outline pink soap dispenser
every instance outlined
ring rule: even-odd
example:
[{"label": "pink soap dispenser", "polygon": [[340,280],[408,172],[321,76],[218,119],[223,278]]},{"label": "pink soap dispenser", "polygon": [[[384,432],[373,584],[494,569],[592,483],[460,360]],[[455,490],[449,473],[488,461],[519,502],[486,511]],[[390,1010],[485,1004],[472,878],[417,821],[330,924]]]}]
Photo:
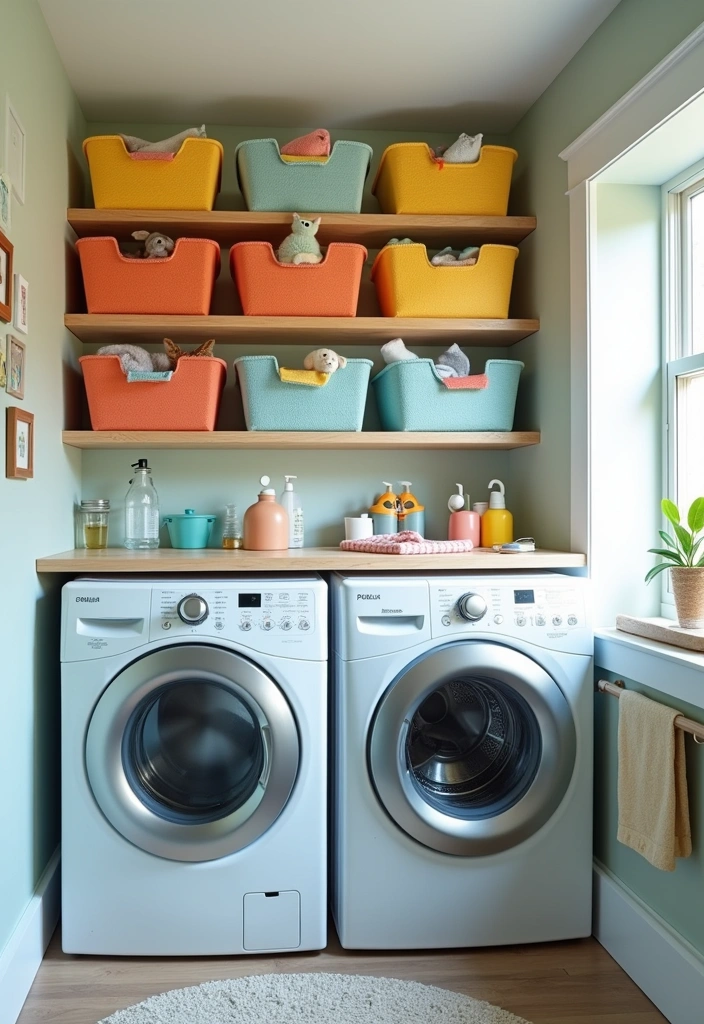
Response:
[{"label": "pink soap dispenser", "polygon": [[448,501],[448,507],[451,513],[448,524],[448,540],[471,540],[474,547],[480,547],[480,534],[481,518],[478,513],[465,508],[469,503],[469,495],[463,494],[463,485],[457,482],[458,493],[451,495]]}]

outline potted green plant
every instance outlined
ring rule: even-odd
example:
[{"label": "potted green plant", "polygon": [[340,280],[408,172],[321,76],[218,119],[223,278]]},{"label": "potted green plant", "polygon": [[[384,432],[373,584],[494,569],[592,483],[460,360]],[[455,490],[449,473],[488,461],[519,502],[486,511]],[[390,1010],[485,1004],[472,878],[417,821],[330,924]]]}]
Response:
[{"label": "potted green plant", "polygon": [[704,497],[698,497],[692,503],[687,514],[687,525],[682,524],[678,507],[668,499],[663,499],[661,503],[662,512],[673,527],[674,537],[662,530],[658,531],[666,547],[649,549],[650,553],[656,554],[663,560],[650,569],[644,579],[649,582],[663,571],[670,569],[675,603],[679,624],[684,629],[704,629],[704,553],[700,551],[704,538]]}]

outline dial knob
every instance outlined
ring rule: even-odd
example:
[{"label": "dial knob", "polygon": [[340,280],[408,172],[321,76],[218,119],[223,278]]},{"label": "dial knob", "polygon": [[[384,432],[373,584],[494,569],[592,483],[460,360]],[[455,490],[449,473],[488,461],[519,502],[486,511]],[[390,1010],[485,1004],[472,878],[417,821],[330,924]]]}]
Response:
[{"label": "dial knob", "polygon": [[486,614],[487,606],[486,601],[479,595],[471,592],[462,596],[458,602],[458,609],[461,616],[468,621],[478,621]]},{"label": "dial knob", "polygon": [[192,594],[182,599],[179,603],[177,608],[178,614],[182,621],[191,625],[197,625],[205,621],[208,616],[209,609],[205,600],[198,595]]}]

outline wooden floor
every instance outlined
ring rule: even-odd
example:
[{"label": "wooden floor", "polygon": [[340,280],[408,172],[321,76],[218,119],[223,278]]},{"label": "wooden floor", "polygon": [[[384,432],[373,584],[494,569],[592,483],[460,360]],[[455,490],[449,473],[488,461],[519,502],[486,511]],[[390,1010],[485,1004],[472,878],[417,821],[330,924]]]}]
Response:
[{"label": "wooden floor", "polygon": [[434,984],[497,1004],[535,1024],[668,1024],[664,1018],[594,939],[552,944],[471,951],[437,951],[402,953],[344,951],[333,936],[325,952],[260,957],[177,959],[116,959],[63,955],[58,932],[53,939],[17,1024],[93,1024],[109,1014],[165,990],[197,984],[207,980],[229,978],[252,974],[326,971],[400,978]]}]

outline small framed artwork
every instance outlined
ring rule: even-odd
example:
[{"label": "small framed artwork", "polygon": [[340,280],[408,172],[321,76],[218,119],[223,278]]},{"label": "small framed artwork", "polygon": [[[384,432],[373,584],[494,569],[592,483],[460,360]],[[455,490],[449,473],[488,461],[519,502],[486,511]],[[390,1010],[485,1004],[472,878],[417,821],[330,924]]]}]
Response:
[{"label": "small framed artwork", "polygon": [[0,230],[0,321],[10,322],[12,318],[13,265],[13,245],[5,235]]},{"label": "small framed artwork", "polygon": [[0,231],[7,234],[11,227],[11,188],[10,181],[7,175],[0,173]]},{"label": "small framed artwork", "polygon": [[7,378],[6,389],[8,394],[20,399],[24,399],[25,389],[25,357],[26,347],[24,343],[9,333],[7,339]]},{"label": "small framed artwork", "polygon": [[10,479],[29,479],[33,477],[34,432],[34,415],[17,407],[7,407],[6,449],[6,477]]},{"label": "small framed artwork", "polygon": [[6,363],[5,348],[0,344],[0,389],[4,390],[7,382]]},{"label": "small framed artwork", "polygon": [[26,136],[24,128],[8,96],[6,96],[5,125],[5,153],[4,166],[11,182],[13,194],[22,205],[25,201]]},{"label": "small framed artwork", "polygon": [[25,335],[27,332],[28,290],[28,282],[20,274],[16,273],[14,277],[15,286],[14,291],[14,328]]}]

